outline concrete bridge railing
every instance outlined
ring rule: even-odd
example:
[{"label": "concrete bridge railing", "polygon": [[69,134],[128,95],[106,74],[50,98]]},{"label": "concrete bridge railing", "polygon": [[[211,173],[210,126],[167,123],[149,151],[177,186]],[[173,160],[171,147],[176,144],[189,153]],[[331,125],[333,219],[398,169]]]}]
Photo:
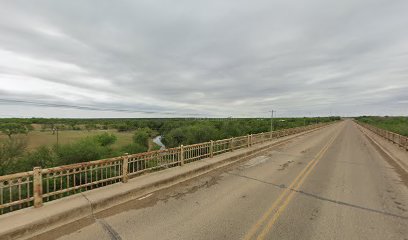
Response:
[{"label": "concrete bridge railing", "polygon": [[62,198],[74,194],[102,187],[120,182],[126,183],[128,179],[147,172],[157,171],[172,167],[179,166],[206,158],[211,158],[217,155],[243,148],[247,148],[277,138],[310,130],[326,125],[327,123],[317,124],[271,132],[261,133],[202,143],[166,149],[122,156],[113,158],[74,164],[44,169],[36,167],[31,171],[2,176],[0,176],[0,214],[6,213],[31,206],[40,207],[46,202]]},{"label": "concrete bridge railing", "polygon": [[408,151],[408,137],[402,135],[383,129],[379,128],[369,124],[356,121],[358,124],[364,127],[382,137],[398,145]]}]

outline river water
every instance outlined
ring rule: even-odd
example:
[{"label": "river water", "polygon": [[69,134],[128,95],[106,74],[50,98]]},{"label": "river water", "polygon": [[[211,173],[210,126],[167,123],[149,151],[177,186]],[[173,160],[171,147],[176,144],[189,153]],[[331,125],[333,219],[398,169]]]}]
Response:
[{"label": "river water", "polygon": [[162,150],[166,148],[164,144],[161,142],[162,136],[158,136],[154,138],[153,141],[155,143],[160,146],[161,151]]}]

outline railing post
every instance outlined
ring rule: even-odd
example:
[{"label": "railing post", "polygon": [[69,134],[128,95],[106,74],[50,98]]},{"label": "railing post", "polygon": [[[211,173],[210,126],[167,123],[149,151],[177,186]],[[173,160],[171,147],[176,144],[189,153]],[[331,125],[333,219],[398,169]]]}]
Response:
[{"label": "railing post", "polygon": [[249,140],[249,146],[252,146],[253,138],[253,134],[250,134],[250,140],[249,138],[250,142]]},{"label": "railing post", "polygon": [[41,167],[34,167],[33,170],[33,190],[34,202],[33,204],[35,208],[41,207],[43,205],[42,192],[43,191],[42,186],[42,171]]},{"label": "railing post", "polygon": [[183,166],[184,164],[184,148],[182,144],[180,147],[180,166]]},{"label": "railing post", "polygon": [[212,139],[210,142],[210,158],[213,158],[213,154],[214,142]]},{"label": "railing post", "polygon": [[405,146],[407,152],[408,150],[408,137],[405,137]]},{"label": "railing post", "polygon": [[230,144],[231,152],[234,151],[233,140],[235,139],[233,138],[234,137],[230,138]]},{"label": "railing post", "polygon": [[402,147],[403,146],[402,143],[402,136],[401,135],[397,135],[399,136],[399,144],[398,145]]},{"label": "railing post", "polygon": [[250,145],[250,136],[248,133],[247,138],[247,146],[249,149]]},{"label": "railing post", "polygon": [[128,181],[128,161],[129,157],[127,152],[124,157],[123,155],[122,161],[123,159],[122,164],[122,181],[123,183],[127,183]]}]

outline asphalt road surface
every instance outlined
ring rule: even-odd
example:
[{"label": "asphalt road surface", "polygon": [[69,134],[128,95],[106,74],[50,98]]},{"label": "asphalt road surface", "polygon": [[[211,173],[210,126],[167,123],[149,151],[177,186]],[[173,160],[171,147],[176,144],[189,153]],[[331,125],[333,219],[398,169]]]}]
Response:
[{"label": "asphalt road surface", "polygon": [[94,216],[96,220],[78,222],[42,235],[44,239],[63,239],[106,240],[117,239],[326,239],[408,239],[408,190],[407,173],[396,169],[373,145],[352,121],[347,120],[297,138],[284,145],[272,149],[264,155],[220,171],[216,171],[196,179],[191,180],[170,188],[149,194],[141,198],[113,208]]}]

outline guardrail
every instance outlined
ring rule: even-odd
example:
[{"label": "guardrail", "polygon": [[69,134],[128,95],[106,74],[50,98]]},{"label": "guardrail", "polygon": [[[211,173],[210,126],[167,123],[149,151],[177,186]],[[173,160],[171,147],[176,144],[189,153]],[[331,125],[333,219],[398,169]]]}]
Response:
[{"label": "guardrail", "polygon": [[408,151],[408,137],[402,135],[383,129],[379,128],[369,124],[356,121],[358,124],[364,127],[382,137],[398,145]]},{"label": "guardrail", "polygon": [[129,178],[151,171],[156,171],[172,167],[179,166],[206,158],[212,158],[213,156],[263,143],[272,139],[306,131],[320,127],[329,123],[317,124],[271,132],[254,134],[226,139],[213,141],[167,149],[134,154],[113,158],[74,164],[44,169],[36,167],[31,171],[2,176],[0,176],[0,214],[6,213],[16,210],[33,206],[40,207],[46,202],[54,200],[78,193],[120,182],[126,183]]}]

